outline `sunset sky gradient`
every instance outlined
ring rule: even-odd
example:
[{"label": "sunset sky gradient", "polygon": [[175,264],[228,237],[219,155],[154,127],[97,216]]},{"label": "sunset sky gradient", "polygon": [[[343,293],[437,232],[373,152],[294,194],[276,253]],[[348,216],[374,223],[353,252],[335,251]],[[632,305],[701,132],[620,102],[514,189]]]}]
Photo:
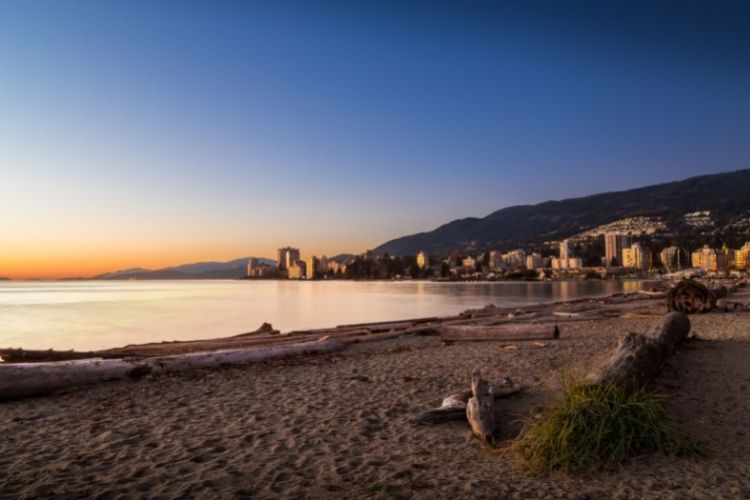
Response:
[{"label": "sunset sky gradient", "polygon": [[702,174],[750,167],[750,8],[747,2],[290,2],[10,1],[0,5],[0,277],[29,278],[84,276],[135,266],[155,268],[195,261],[226,260],[249,255],[273,257],[278,246],[296,245],[307,255],[362,251],[397,236],[427,230],[455,218],[484,215],[502,207],[647,185]]}]

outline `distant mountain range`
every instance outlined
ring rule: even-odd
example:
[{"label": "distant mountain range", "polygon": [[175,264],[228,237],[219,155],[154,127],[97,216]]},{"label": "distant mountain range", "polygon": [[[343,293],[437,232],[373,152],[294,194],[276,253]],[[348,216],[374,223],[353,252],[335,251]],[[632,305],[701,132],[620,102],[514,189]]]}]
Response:
[{"label": "distant mountain range", "polygon": [[[144,280],[155,279],[231,279],[240,278],[246,275],[247,266],[250,256],[226,262],[204,262],[194,263],[154,270],[135,268],[97,275],[90,279],[109,280],[136,279]],[[268,265],[275,266],[276,262],[270,259],[258,258],[260,262]]]},{"label": "distant mountain range", "polygon": [[[123,280],[127,279],[142,280],[204,279],[235,279],[245,277],[250,256],[225,262],[203,262],[180,265],[154,270],[142,268],[132,268],[98,275],[89,279],[97,280]],[[342,263],[354,260],[356,256],[352,254],[340,254],[329,258],[329,261]],[[252,257],[257,259],[260,263],[275,267],[277,262],[266,258]]]},{"label": "distant mountain range", "polygon": [[452,221],[433,230],[393,239],[375,248],[375,253],[397,255],[413,255],[422,250],[438,255],[444,255],[454,250],[510,249],[573,237],[605,225],[621,221],[627,227],[627,219],[638,217],[645,218],[666,233],[697,230],[728,231],[750,235],[750,170],[746,170],[695,177],[684,180],[618,192],[612,192],[577,198],[504,208],[490,214],[483,218],[467,218]]}]

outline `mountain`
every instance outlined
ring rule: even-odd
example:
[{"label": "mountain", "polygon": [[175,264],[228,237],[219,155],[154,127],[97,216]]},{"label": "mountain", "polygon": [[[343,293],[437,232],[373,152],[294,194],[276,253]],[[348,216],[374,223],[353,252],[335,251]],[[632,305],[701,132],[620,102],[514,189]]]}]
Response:
[{"label": "mountain", "polygon": [[107,273],[101,274],[93,277],[92,279],[109,279],[116,278],[120,279],[129,275],[133,275],[141,273],[146,273],[151,271],[144,268],[133,268]]},{"label": "mountain", "polygon": [[357,256],[353,254],[342,253],[344,254],[339,254],[328,258],[328,261],[343,264],[354,261]]},{"label": "mountain", "polygon": [[[247,265],[250,257],[224,262],[203,262],[187,264],[155,270],[140,268],[135,268],[97,275],[92,278],[113,280],[132,279],[144,280],[153,279],[234,279],[246,276]],[[257,258],[260,262],[268,265],[275,266],[275,261],[263,258]]]},{"label": "mountain", "polygon": [[10,281],[10,278],[4,277],[0,277],[0,281]]},{"label": "mountain", "polygon": [[503,208],[482,218],[467,218],[452,221],[434,230],[401,237],[387,242],[374,249],[377,254],[388,253],[392,255],[413,255],[421,250],[444,256],[453,250],[484,249],[490,248],[509,249],[526,245],[540,245],[546,242],[572,237],[600,226],[637,217],[641,217],[658,224],[662,232],[694,231],[701,226],[717,231],[728,230],[750,235],[750,169],[700,176],[680,181],[617,192],[611,192],[576,198]]}]

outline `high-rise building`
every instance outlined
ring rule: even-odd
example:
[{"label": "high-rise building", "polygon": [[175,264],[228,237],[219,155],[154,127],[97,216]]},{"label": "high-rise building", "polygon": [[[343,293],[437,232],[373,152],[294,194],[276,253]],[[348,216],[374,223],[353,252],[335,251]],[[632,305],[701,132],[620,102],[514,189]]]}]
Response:
[{"label": "high-rise building", "polygon": [[650,256],[647,249],[643,249],[639,242],[634,243],[628,248],[623,249],[622,254],[623,267],[644,270],[650,269]]},{"label": "high-rise building", "polygon": [[610,268],[613,264],[622,267],[623,263],[622,253],[624,249],[630,246],[630,236],[617,233],[606,233],[604,237],[605,239],[605,265]]},{"label": "high-rise building", "polygon": [[318,258],[314,256],[310,256],[306,261],[305,270],[305,278],[309,280],[316,279],[319,275],[319,270],[318,270],[320,262]]},{"label": "high-rise building", "polygon": [[561,242],[559,247],[560,253],[560,261],[567,261],[567,259],[574,257],[574,253],[571,241],[566,239]]},{"label": "high-rise building", "polygon": [[320,259],[318,263],[317,270],[318,274],[322,276],[326,274],[328,269],[329,262],[328,258],[324,254]]},{"label": "high-rise building", "polygon": [[300,253],[299,249],[290,247],[286,247],[278,249],[278,271],[283,272],[288,271],[291,266],[296,263],[300,260]]},{"label": "high-rise building", "polygon": [[420,251],[417,255],[416,259],[417,265],[420,269],[424,269],[429,266],[429,257],[425,251]]}]

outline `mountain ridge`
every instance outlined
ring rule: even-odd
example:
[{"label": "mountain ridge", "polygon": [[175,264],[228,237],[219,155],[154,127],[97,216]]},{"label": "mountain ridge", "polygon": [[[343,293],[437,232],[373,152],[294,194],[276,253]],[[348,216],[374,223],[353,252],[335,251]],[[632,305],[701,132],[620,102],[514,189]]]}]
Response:
[{"label": "mountain ridge", "polygon": [[245,257],[224,262],[207,261],[171,266],[154,270],[142,268],[134,268],[96,275],[90,279],[96,280],[149,279],[230,279],[245,277],[248,262],[252,258],[256,258],[262,263],[275,266],[276,262],[272,259],[253,257]]},{"label": "mountain ridge", "polygon": [[678,231],[685,228],[684,216],[692,212],[707,210],[712,213],[717,228],[728,226],[744,219],[747,224],[750,209],[750,169],[698,176],[676,181],[622,191],[612,191],[562,200],[551,200],[535,204],[510,206],[494,211],[484,217],[468,217],[454,220],[439,226],[433,230],[416,233],[389,240],[374,249],[375,254],[412,255],[422,250],[435,254],[446,254],[454,250],[497,248],[504,249],[527,245],[539,245],[545,242],[572,237],[588,229],[630,217],[657,217],[664,220],[670,230]]}]

